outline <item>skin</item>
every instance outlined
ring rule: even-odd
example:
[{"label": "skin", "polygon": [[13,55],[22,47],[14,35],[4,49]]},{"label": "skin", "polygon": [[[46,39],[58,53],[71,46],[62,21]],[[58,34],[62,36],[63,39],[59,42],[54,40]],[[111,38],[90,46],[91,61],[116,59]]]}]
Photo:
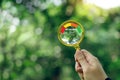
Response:
[{"label": "skin", "polygon": [[107,76],[102,67],[98,59],[89,52],[88,51],[83,49],[84,50],[81,50],[77,49],[75,55],[74,55],[76,63],[75,64],[75,68],[76,72],[78,72],[79,77],[80,75],[81,80],[104,80],[108,77]]}]

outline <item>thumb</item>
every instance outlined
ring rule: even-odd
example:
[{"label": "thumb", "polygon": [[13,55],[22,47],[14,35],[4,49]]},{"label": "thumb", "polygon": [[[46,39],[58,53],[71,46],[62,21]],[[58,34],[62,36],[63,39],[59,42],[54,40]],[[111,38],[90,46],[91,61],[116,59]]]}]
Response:
[{"label": "thumb", "polygon": [[75,54],[75,58],[77,61],[81,66],[83,70],[87,68],[85,67],[88,67],[88,63],[83,52],[78,49],[77,49]]}]

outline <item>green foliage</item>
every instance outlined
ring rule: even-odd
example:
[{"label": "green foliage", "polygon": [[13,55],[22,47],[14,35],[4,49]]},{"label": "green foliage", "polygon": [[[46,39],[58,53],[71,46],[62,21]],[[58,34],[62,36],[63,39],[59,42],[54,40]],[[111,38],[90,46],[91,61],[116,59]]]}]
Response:
[{"label": "green foliage", "polygon": [[72,0],[67,0],[65,1],[59,0],[8,0],[1,0],[0,3],[0,80],[79,80],[78,76],[74,69],[74,55],[75,51],[74,48],[67,47],[63,45],[58,41],[57,36],[57,31],[58,27],[62,22],[66,20],[71,19],[75,20],[81,23],[84,27],[86,32],[85,33],[85,37],[82,43],[80,44],[81,48],[84,48],[88,50],[96,56],[98,57],[108,75],[114,80],[120,80],[119,74],[120,68],[120,33],[120,8],[118,8],[107,10],[103,10],[95,6],[91,5],[87,5],[81,2],[82,1]]}]

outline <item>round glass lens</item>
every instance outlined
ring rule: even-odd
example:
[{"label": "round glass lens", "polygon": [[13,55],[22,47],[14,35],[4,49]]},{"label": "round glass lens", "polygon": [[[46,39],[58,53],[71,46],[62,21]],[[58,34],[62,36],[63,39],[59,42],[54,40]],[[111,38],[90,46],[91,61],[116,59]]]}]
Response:
[{"label": "round glass lens", "polygon": [[77,24],[79,23],[71,22],[68,22],[64,23],[62,26],[61,24],[60,31],[60,37],[62,41],[66,44],[75,44],[79,42],[81,38],[83,31],[81,25]]}]

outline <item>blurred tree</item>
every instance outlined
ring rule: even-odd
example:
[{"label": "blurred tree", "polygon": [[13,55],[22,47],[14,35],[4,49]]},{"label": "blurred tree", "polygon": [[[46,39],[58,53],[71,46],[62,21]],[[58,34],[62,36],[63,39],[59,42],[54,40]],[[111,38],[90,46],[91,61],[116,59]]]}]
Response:
[{"label": "blurred tree", "polygon": [[92,5],[88,5],[84,3],[80,0],[25,0],[1,0],[0,3],[0,80],[79,80],[77,73],[74,70],[74,56],[75,50],[72,48],[67,47],[60,44],[57,38],[57,31],[58,27],[62,22],[66,20],[71,19],[75,20],[81,23],[84,27],[86,31],[84,40],[83,41],[80,46],[88,50],[92,53],[99,58],[102,63],[105,70],[111,78],[115,80],[119,80],[120,79],[119,75],[120,67],[120,53],[119,55],[120,49],[120,12],[119,14],[120,8],[117,8],[108,10],[104,10]]}]

